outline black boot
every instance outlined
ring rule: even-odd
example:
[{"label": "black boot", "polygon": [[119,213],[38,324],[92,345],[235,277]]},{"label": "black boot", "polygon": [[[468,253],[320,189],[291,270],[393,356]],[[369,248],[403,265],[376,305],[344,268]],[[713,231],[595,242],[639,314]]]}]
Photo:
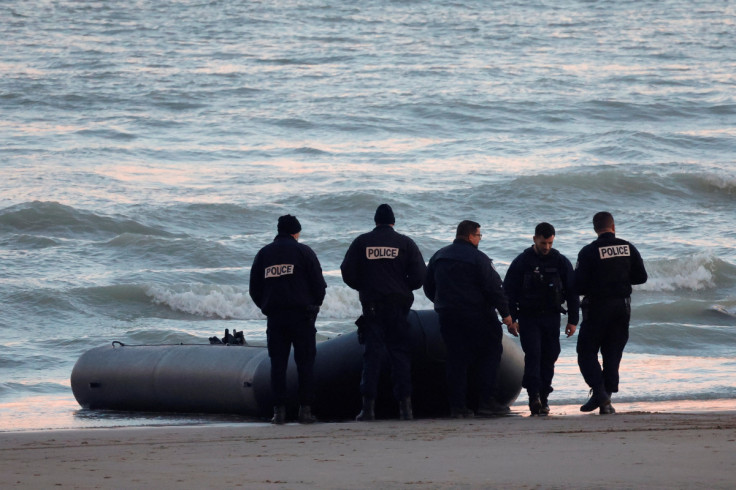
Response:
[{"label": "black boot", "polygon": [[539,415],[541,416],[545,416],[549,414],[550,412],[550,408],[548,403],[548,399],[549,393],[542,393],[544,394],[540,394],[540,397],[541,407]]},{"label": "black boot", "polygon": [[404,397],[400,402],[400,420],[413,420],[413,414],[411,401],[411,397]]},{"label": "black boot", "polygon": [[281,425],[285,424],[286,420],[286,408],[282,404],[278,406],[274,406],[274,414],[271,420],[271,424]]},{"label": "black boot", "polygon": [[607,401],[600,405],[599,415],[615,414],[615,410],[611,403],[611,394],[610,394],[607,389],[605,393]]},{"label": "black boot", "polygon": [[302,405],[299,409],[298,417],[299,423],[304,424],[311,424],[317,421],[316,417],[313,416],[311,412],[311,407],[308,405]]},{"label": "black boot", "polygon": [[608,402],[600,406],[599,414],[602,415],[614,414],[615,410],[613,406],[611,404],[609,399]]},{"label": "black boot", "polygon": [[529,408],[532,416],[541,414],[542,404],[539,394],[529,394]]},{"label": "black boot", "polygon": [[610,402],[610,398],[606,392],[604,388],[593,388],[591,391],[591,395],[589,400],[585,404],[580,407],[580,411],[585,412],[591,412],[598,408],[601,408],[601,413],[604,413],[603,407],[610,407],[605,409],[606,413],[614,413],[608,411],[609,408],[612,409]]},{"label": "black boot", "polygon": [[371,398],[363,397],[363,403],[361,412],[356,416],[356,421],[375,421],[375,400]]},{"label": "black boot", "polygon": [[593,392],[592,388],[589,393],[590,397],[589,400],[580,407],[580,412],[590,412],[594,410],[599,407],[597,397]]}]

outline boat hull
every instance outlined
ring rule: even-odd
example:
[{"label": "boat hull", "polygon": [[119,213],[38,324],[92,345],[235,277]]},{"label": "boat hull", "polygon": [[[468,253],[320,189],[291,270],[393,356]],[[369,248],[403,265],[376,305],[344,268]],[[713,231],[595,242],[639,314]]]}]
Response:
[{"label": "boat hull", "polygon": [[[124,345],[115,341],[111,346],[98,347],[83,354],[74,366],[71,376],[72,390],[77,401],[84,408],[113,410],[194,413],[233,413],[262,418],[269,417],[273,409],[270,381],[270,361],[266,347],[217,345]],[[352,419],[362,406],[359,386],[361,377],[363,348],[358,342],[356,331],[317,344],[314,372],[316,396],[312,411],[322,420]],[[413,338],[412,366],[413,402],[415,417],[435,417],[449,414],[445,368],[445,348],[441,337],[437,315],[433,310],[411,311],[408,318]],[[520,393],[523,373],[523,352],[511,338],[503,336],[504,351],[498,374],[498,401],[506,405],[513,403]],[[392,395],[390,372],[381,374],[375,412],[379,418],[394,417],[398,414],[397,404]],[[289,416],[295,416],[298,409],[296,368],[292,355],[287,373],[288,398],[287,409]]]}]

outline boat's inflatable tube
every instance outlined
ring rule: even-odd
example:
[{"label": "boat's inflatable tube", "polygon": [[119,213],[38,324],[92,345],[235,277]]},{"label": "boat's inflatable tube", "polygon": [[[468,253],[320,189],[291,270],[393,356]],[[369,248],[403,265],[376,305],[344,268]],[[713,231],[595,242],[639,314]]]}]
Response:
[{"label": "boat's inflatable tube", "polygon": [[[257,417],[269,417],[273,410],[270,383],[270,362],[266,347],[214,345],[156,345],[134,346],[113,342],[112,346],[99,347],[84,353],[75,364],[71,376],[71,388],[76,399],[83,408],[133,411],[235,413]],[[361,375],[363,347],[358,343],[356,331],[317,344],[315,367],[316,399],[312,411],[322,420],[352,419],[360,409],[361,401],[359,389]],[[437,315],[432,310],[410,311],[409,320],[413,338],[412,370],[414,415],[418,417],[444,416],[449,414],[445,368],[445,348],[441,337]],[[523,370],[523,353],[517,344],[504,334],[503,341],[503,354],[498,375],[498,400],[506,405],[513,403],[520,393]],[[376,408],[377,417],[397,417],[398,411],[393,395],[389,372],[380,379]],[[289,402],[287,407],[291,417],[298,408],[296,367],[291,357],[288,370]]]}]

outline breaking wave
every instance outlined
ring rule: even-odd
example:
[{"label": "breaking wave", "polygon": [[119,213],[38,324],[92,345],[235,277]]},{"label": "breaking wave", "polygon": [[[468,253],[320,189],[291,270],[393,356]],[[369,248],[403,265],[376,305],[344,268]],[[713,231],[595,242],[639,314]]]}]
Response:
[{"label": "breaking wave", "polygon": [[[189,314],[212,318],[247,320],[264,319],[265,317],[253,302],[246,289],[233,286],[206,284],[191,284],[187,285],[157,285],[145,287],[145,292],[155,304],[162,305],[177,311]],[[346,286],[330,286],[320,311],[319,320],[330,319],[337,320],[358,318],[361,311],[357,293],[353,290]],[[432,305],[422,294],[416,294],[413,309],[431,309]]]},{"label": "breaking wave", "polygon": [[736,267],[721,259],[711,254],[702,253],[673,259],[662,259],[645,262],[650,279],[644,284],[636,287],[636,289],[647,291],[667,291],[686,290],[697,291],[715,288],[722,276],[734,274]]}]

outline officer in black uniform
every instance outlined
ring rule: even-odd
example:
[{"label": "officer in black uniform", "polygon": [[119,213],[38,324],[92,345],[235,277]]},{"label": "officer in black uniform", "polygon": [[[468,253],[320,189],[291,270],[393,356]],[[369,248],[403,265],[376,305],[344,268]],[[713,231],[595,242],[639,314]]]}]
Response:
[{"label": "officer in black uniform", "polygon": [[477,367],[478,405],[477,415],[482,416],[505,415],[510,409],[495,400],[496,377],[503,349],[502,344],[503,332],[495,310],[499,312],[510,332],[516,336],[518,326],[512,320],[501,280],[489,257],[477,248],[482,236],[479,223],[465,220],[458,225],[455,239],[452,244],[437,251],[429,262],[424,288],[425,295],[434,303],[434,308],[439,317],[441,332],[446,348],[446,365],[451,418],[468,418],[476,415],[468,407],[467,392],[468,370],[472,363]]},{"label": "officer in black uniform", "polygon": [[[525,353],[525,363],[522,384],[529,396],[529,407],[532,415],[545,415],[549,413],[548,396],[553,390],[551,383],[554,375],[554,366],[561,350],[559,336],[561,313],[566,313],[568,317],[565,332],[568,338],[575,333],[579,319],[579,297],[574,289],[574,273],[570,261],[552,246],[555,238],[555,229],[551,224],[544,222],[536,225],[533,245],[517,256],[511,264],[504,279],[504,289],[509,299],[511,315],[518,322],[521,345]],[[567,306],[567,311],[562,307],[564,302]]]},{"label": "officer in black uniform", "polygon": [[268,351],[271,362],[271,386],[274,399],[274,416],[271,423],[282,424],[286,422],[286,374],[291,346],[294,346],[294,357],[297,367],[299,387],[298,393],[300,406],[298,418],[300,423],[312,423],[316,420],[310,411],[314,396],[313,366],[316,353],[315,321],[326,292],[326,286],[318,258],[311,248],[298,242],[301,226],[296,217],[286,214],[278,219],[278,234],[272,243],[262,248],[255,257],[250,274],[250,295],[255,303],[267,317],[267,339]]},{"label": "officer in black uniform", "polygon": [[375,420],[375,400],[383,352],[387,353],[391,366],[393,382],[393,392],[400,405],[400,419],[410,421],[413,417],[411,402],[411,348],[410,327],[407,317],[414,298],[412,291],[421,287],[426,269],[423,257],[414,241],[394,230],[395,216],[389,204],[381,204],[376,210],[374,218],[376,226],[371,232],[360,235],[351,244],[341,265],[341,271],[344,282],[351,288],[358,290],[362,309],[362,317],[358,320],[359,334],[365,346],[362,377],[360,386],[363,399],[362,409],[355,419],[359,421]]},{"label": "officer in black uniform", "polygon": [[[607,212],[598,212],[593,219],[594,230],[599,235],[596,240],[581,249],[579,253],[575,273],[575,290],[584,297],[582,304],[583,319],[577,341],[578,364],[585,380],[592,390],[592,397],[580,408],[584,413],[600,408],[600,414],[610,414],[615,412],[610,399],[612,393],[618,392],[620,360],[629,336],[631,286],[647,282],[647,275],[641,255],[632,244],[615,236],[615,223],[612,215]],[[603,366],[597,361],[600,350]]]}]

